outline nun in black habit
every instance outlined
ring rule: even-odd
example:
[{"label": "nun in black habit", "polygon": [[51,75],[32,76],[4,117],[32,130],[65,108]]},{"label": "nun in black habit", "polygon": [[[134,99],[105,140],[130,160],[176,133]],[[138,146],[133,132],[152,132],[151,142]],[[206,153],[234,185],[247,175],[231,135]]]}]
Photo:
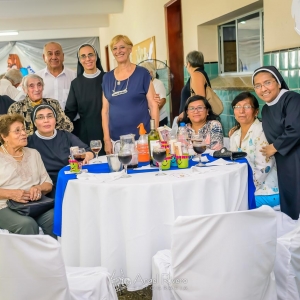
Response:
[{"label": "nun in black habit", "polygon": [[252,82],[257,95],[262,100],[266,103],[263,107],[262,112],[262,124],[265,135],[270,145],[262,148],[262,153],[268,157],[274,155],[276,160],[277,167],[280,201],[281,211],[288,215],[295,220],[299,219],[300,207],[300,94],[290,91],[286,83],[278,70],[273,66],[266,66],[256,69],[252,77]]},{"label": "nun in black habit", "polygon": [[[65,109],[65,114],[73,121],[78,112],[80,117],[79,126],[75,131],[79,138],[85,143],[89,145],[91,140],[101,140],[103,145],[103,136],[101,112],[102,108],[102,81],[104,73],[97,51],[91,44],[84,44],[79,47],[78,52],[77,77],[72,81]],[[99,155],[106,154],[102,148]]]}]

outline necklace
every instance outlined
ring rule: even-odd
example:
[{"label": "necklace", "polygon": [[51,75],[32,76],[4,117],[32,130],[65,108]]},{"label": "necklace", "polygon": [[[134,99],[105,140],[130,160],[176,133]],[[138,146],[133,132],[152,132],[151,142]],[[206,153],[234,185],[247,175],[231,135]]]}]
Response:
[{"label": "necklace", "polygon": [[14,158],[19,158],[23,156],[24,155],[23,148],[22,150],[22,154],[18,156],[14,156],[9,153],[8,152],[4,146],[5,145],[1,145],[1,147],[4,153],[9,155],[13,157]]},{"label": "necklace", "polygon": [[116,91],[116,85],[119,85],[120,81],[118,81],[118,84],[116,79],[115,81],[114,90],[113,88],[112,93],[113,91],[112,96],[117,96],[127,93],[128,91],[127,89],[129,81],[129,77],[128,77],[125,89],[118,91]]}]

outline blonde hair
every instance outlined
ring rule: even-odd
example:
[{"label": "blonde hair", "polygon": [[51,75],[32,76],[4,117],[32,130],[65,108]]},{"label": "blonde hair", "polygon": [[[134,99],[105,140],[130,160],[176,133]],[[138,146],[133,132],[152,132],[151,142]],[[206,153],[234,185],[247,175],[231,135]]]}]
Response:
[{"label": "blonde hair", "polygon": [[156,69],[153,63],[149,62],[143,62],[139,65],[147,69],[149,72],[153,80],[154,79],[156,78]]},{"label": "blonde hair", "polygon": [[110,49],[112,50],[114,45],[118,43],[118,42],[122,40],[126,45],[127,43],[127,45],[132,47],[133,45],[133,44],[129,38],[125,35],[117,35],[111,40],[110,45]]}]

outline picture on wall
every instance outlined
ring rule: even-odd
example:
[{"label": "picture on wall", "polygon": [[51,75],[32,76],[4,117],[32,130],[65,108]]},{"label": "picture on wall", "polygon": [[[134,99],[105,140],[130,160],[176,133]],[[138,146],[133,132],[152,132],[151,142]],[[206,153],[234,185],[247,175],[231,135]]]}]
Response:
[{"label": "picture on wall", "polygon": [[155,59],[156,57],[155,37],[153,36],[139,43],[134,45],[132,49],[131,58],[131,62],[135,64],[139,64],[142,61],[149,59]]}]

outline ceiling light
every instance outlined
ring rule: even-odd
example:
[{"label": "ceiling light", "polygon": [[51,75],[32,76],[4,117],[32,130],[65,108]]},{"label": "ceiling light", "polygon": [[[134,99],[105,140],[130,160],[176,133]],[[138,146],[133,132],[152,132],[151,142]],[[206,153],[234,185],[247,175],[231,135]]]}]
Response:
[{"label": "ceiling light", "polygon": [[0,36],[9,36],[18,35],[18,32],[16,31],[8,31],[6,32],[0,32]]},{"label": "ceiling light", "polygon": [[242,21],[239,23],[244,24],[246,23],[246,21]]}]

